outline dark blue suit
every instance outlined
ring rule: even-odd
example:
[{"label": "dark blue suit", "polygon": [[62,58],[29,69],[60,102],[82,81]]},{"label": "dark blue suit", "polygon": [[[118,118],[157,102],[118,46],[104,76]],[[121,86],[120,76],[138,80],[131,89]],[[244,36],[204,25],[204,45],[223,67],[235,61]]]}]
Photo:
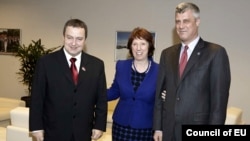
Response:
[{"label": "dark blue suit", "polygon": [[156,82],[158,70],[158,65],[152,59],[151,67],[149,71],[146,75],[140,86],[138,88],[136,92],[134,91],[133,86],[131,80],[131,73],[132,59],[128,60],[118,61],[116,65],[116,72],[115,77],[113,83],[111,87],[108,91],[108,100],[112,100],[115,99],[120,98],[118,103],[114,111],[113,117],[113,121],[121,125],[125,126],[129,126],[133,128],[152,128],[153,120],[153,112],[155,92],[156,86]]}]

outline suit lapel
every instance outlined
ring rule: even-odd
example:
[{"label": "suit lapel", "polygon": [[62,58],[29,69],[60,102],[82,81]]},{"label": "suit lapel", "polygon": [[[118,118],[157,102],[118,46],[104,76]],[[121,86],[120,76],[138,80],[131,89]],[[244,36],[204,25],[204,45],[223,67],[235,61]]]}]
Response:
[{"label": "suit lapel", "polygon": [[175,57],[174,60],[173,66],[174,70],[173,69],[174,75],[174,76],[176,79],[175,80],[175,84],[177,84],[178,83],[180,79],[179,78],[179,61],[181,46],[181,44],[178,44],[175,49],[173,56]]},{"label": "suit lapel", "polygon": [[200,58],[202,54],[201,55],[201,50],[204,46],[204,42],[201,38],[195,47],[189,59],[185,69],[184,68],[183,77],[182,76],[181,81],[190,71],[194,65],[195,64],[201,59],[198,58]]},{"label": "suit lapel", "polygon": [[65,76],[70,82],[74,84],[70,69],[65,55],[63,49],[63,48],[58,52],[57,59],[59,63],[62,68],[63,73],[64,71]]},{"label": "suit lapel", "polygon": [[89,71],[87,67],[88,63],[88,58],[84,52],[82,52],[81,61],[80,68],[79,69],[78,82],[78,86],[81,82],[82,83],[83,80],[86,80],[83,78],[86,78],[86,72]]},{"label": "suit lapel", "polygon": [[170,58],[173,58],[173,62],[172,65],[174,66],[170,66],[173,68],[173,73],[175,80],[174,78],[174,83],[177,84],[178,84],[179,80],[180,80],[179,77],[179,56],[181,48],[181,44],[179,44],[175,46],[174,49],[173,53],[170,54],[174,56]]}]

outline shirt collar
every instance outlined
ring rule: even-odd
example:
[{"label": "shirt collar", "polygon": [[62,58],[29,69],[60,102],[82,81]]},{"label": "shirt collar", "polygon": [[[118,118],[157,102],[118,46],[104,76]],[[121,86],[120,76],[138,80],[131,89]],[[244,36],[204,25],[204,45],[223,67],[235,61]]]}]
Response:
[{"label": "shirt collar", "polygon": [[[194,40],[187,45],[191,51],[193,51],[198,42],[200,38],[200,36],[197,36]],[[184,48],[185,44],[183,42],[182,44],[182,48]]]},{"label": "shirt collar", "polygon": [[[65,49],[64,47],[63,49],[65,54],[68,64],[71,64],[70,60],[73,56],[70,55]],[[76,62],[78,64],[80,64],[81,56],[82,52],[80,53],[76,56],[73,57],[77,59]]]}]

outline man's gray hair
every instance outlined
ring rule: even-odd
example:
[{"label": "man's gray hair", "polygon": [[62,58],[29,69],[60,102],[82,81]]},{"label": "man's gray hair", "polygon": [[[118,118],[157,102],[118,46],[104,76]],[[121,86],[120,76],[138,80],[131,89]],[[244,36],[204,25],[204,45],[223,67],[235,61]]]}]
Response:
[{"label": "man's gray hair", "polygon": [[183,13],[187,11],[188,10],[192,10],[193,12],[193,14],[196,19],[200,18],[200,11],[198,6],[192,3],[186,2],[182,2],[184,3],[181,3],[177,5],[175,13],[177,14],[178,13]]}]

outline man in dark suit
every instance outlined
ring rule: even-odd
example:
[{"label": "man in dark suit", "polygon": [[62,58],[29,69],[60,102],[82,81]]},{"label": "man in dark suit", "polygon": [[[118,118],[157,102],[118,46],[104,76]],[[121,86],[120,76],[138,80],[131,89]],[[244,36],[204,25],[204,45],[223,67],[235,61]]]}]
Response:
[{"label": "man in dark suit", "polygon": [[[34,76],[31,98],[30,115],[30,130],[33,136],[39,141],[91,141],[91,139],[95,140],[99,139],[106,130],[107,108],[106,81],[103,61],[82,51],[87,37],[87,25],[82,21],[78,19],[72,19],[67,21],[64,27],[63,33],[64,45],[61,49],[53,53],[41,57],[37,63]],[[75,64],[77,70],[78,76],[76,75],[76,81],[74,82],[71,72],[70,67],[73,63],[69,60],[73,57],[76,59]]]},{"label": "man in dark suit", "polygon": [[[230,84],[231,78],[229,60],[225,48],[219,45],[205,41],[198,35],[198,29],[200,22],[200,12],[198,7],[192,3],[181,3],[176,7],[175,16],[175,25],[176,31],[182,43],[170,47],[163,50],[161,55],[160,62],[157,86],[156,95],[154,115],[154,128],[155,132],[154,137],[155,141],[182,141],[182,125],[187,124],[199,125],[202,124],[224,124],[226,116],[226,112],[229,94]],[[187,63],[182,74],[180,69],[181,57],[185,46],[187,46]],[[165,97],[163,100],[161,92],[166,89]]]}]

